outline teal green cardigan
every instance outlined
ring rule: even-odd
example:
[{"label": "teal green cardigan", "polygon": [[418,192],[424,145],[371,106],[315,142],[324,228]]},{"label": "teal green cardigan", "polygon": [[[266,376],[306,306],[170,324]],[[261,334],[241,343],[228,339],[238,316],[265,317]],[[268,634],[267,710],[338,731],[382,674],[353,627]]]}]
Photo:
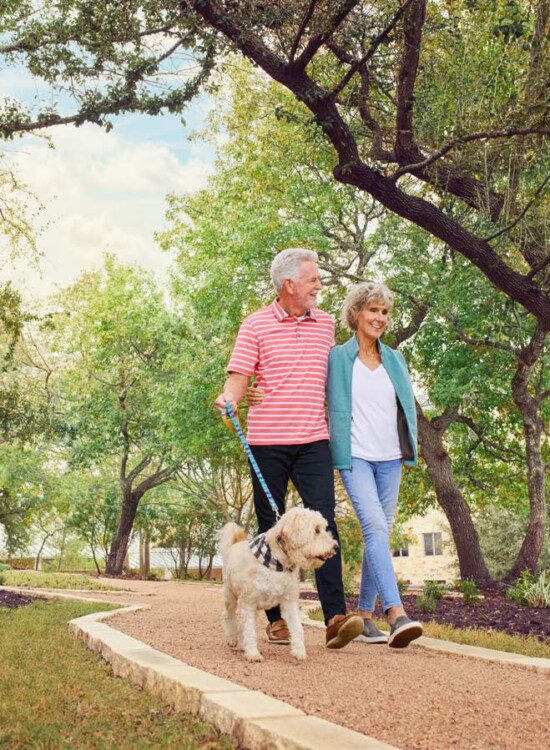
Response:
[{"label": "teal green cardigan", "polygon": [[[333,348],[330,352],[328,366],[327,396],[330,442],[334,466],[337,469],[351,469],[351,398],[353,365],[360,349],[355,334],[344,344]],[[379,341],[378,347],[382,363],[390,378],[395,390],[398,404],[398,429],[402,446],[405,439],[408,450],[404,451],[406,465],[413,466],[417,464],[418,457],[417,448],[417,422],[414,395],[407,366],[402,354]]]}]

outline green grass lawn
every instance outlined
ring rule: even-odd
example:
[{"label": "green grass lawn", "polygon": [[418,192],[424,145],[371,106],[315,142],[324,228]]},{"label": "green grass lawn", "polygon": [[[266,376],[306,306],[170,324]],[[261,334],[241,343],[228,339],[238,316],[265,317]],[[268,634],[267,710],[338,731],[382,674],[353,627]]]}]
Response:
[{"label": "green grass lawn", "polygon": [[2,572],[1,576],[6,586],[19,586],[27,588],[81,589],[106,591],[113,590],[91,577],[84,574],[74,573],[50,572],[23,570],[9,570]]},{"label": "green grass lawn", "polygon": [[[513,635],[497,631],[487,631],[477,628],[458,628],[431,621],[422,623],[423,630],[425,636],[450,641],[461,644],[481,647],[496,650],[536,657],[550,658],[550,644],[541,642],[533,636]],[[323,621],[322,608],[317,608],[308,613],[311,619]],[[383,631],[389,631],[386,620],[374,619],[375,625]]]},{"label": "green grass lawn", "polygon": [[10,750],[72,748],[87,750],[154,748],[226,750],[232,746],[228,738],[219,736],[217,731],[193,717],[175,713],[154,697],[111,675],[108,665],[88,651],[81,642],[68,633],[67,622],[73,618],[108,608],[108,606],[81,602],[46,602],[40,601],[16,610],[0,609],[0,747]]}]

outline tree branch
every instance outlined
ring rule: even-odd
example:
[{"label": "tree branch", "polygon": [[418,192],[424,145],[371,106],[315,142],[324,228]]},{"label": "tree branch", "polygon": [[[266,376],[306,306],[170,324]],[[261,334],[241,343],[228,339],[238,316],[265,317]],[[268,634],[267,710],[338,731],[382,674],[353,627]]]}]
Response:
[{"label": "tree branch", "polygon": [[425,168],[444,156],[455,147],[473,141],[485,139],[508,138],[514,136],[521,136],[534,134],[539,135],[546,135],[550,134],[550,129],[538,127],[533,128],[517,129],[512,129],[504,131],[486,131],[458,137],[427,158],[422,161],[400,167],[391,175],[391,179],[396,180],[401,176],[411,171]]},{"label": "tree branch", "polygon": [[[485,241],[488,242],[498,237],[507,232],[519,223],[536,200],[550,179],[550,175],[548,175],[536,191],[534,195],[514,221],[506,227],[491,235],[485,238]],[[531,279],[533,275],[531,271],[527,277]],[[542,267],[549,261],[547,259]]]},{"label": "tree branch", "polygon": [[335,11],[329,18],[322,33],[315,36],[309,41],[300,55],[293,64],[297,68],[304,70],[322,45],[328,40],[355,6],[359,4],[359,0],[344,0],[342,6]]},{"label": "tree branch", "polygon": [[385,41],[398,22],[405,10],[413,0],[406,0],[405,4],[400,6],[385,29],[376,36],[369,47],[368,51],[359,59],[352,62],[350,68],[338,84],[330,91],[329,96],[335,99],[355,74],[358,71],[365,66],[375,53],[380,45]]},{"label": "tree branch", "polygon": [[445,408],[444,412],[440,415],[431,419],[430,422],[433,428],[439,431],[446,431],[452,424],[458,420],[459,414],[459,409],[458,405],[453,405]]},{"label": "tree branch", "polygon": [[310,0],[309,5],[304,16],[292,45],[289,56],[289,62],[293,63],[301,39],[313,14],[317,0]]},{"label": "tree branch", "polygon": [[518,350],[509,344],[494,341],[488,337],[482,338],[480,339],[471,337],[465,334],[461,326],[456,317],[449,315],[445,315],[446,319],[453,324],[458,340],[473,346],[482,346],[505,351],[512,354],[516,357],[518,356]]}]

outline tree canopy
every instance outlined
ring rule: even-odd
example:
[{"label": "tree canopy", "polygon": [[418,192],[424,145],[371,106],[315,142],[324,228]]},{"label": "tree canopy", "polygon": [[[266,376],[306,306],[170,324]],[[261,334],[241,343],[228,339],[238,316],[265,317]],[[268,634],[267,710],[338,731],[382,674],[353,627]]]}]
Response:
[{"label": "tree canopy", "polygon": [[[31,14],[28,3],[8,4],[1,18],[5,38],[1,48],[7,63],[19,61],[60,95],[70,91],[75,111],[65,115],[50,104],[33,115],[14,101],[4,100],[2,115],[4,137],[69,122],[107,124],[109,116],[126,110],[154,114],[163,110],[180,111],[210,78],[215,64],[223,66],[228,51],[237,49],[303,103],[303,128],[315,123],[332,148],[332,173],[338,181],[366,192],[391,211],[423,228],[479,268],[492,284],[530,311],[546,330],[550,325],[550,312],[545,234],[530,229],[529,217],[541,208],[541,196],[546,184],[545,161],[539,157],[543,136],[548,135],[544,54],[549,16],[547,4],[506,0],[446,2],[428,5],[426,0],[408,0],[393,7],[384,2],[301,0],[275,5],[259,2],[210,0],[108,3],[96,4],[93,10],[80,0],[45,3]],[[195,73],[181,72],[181,55],[191,55]],[[461,210],[451,210],[456,200]]]}]

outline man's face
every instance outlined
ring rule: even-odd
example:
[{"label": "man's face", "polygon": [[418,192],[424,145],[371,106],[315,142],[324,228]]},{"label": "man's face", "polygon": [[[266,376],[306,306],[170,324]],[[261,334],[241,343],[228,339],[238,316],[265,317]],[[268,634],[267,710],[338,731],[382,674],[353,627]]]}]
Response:
[{"label": "man's face", "polygon": [[316,307],[318,294],[322,289],[322,285],[319,276],[319,271],[316,263],[312,261],[303,261],[300,265],[298,279],[295,281],[289,279],[285,280],[285,287],[291,295],[296,306],[303,307],[304,311]]}]

